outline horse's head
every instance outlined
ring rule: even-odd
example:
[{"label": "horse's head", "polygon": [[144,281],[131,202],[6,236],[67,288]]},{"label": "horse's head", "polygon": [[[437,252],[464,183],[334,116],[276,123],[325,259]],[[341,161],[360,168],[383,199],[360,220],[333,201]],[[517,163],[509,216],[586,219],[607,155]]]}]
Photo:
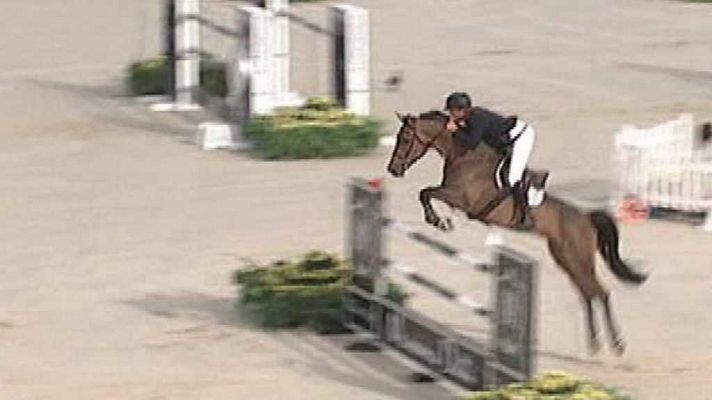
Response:
[{"label": "horse's head", "polygon": [[419,117],[408,115],[403,115],[396,113],[402,124],[397,134],[396,140],[396,144],[389,163],[387,169],[389,173],[396,177],[402,177],[408,168],[421,158],[435,143],[438,138],[444,131],[444,124],[447,117],[424,114]]}]

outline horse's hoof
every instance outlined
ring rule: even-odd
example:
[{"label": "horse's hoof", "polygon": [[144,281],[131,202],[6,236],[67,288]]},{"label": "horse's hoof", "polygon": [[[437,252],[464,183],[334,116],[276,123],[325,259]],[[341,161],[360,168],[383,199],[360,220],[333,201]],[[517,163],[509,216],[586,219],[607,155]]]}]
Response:
[{"label": "horse's hoof", "polygon": [[452,222],[450,218],[446,218],[444,219],[440,219],[438,222],[437,227],[441,230],[446,232],[448,231],[452,231],[454,227]]},{"label": "horse's hoof", "polygon": [[614,339],[612,345],[616,355],[619,356],[623,355],[625,351],[626,347],[625,341],[621,338],[616,338],[618,339]]},{"label": "horse's hoof", "polygon": [[450,231],[454,230],[454,225],[451,219],[452,218],[446,218],[445,221],[447,228],[448,231]]},{"label": "horse's hoof", "polygon": [[598,339],[591,339],[589,342],[589,354],[592,356],[598,354],[601,349],[601,347],[600,343]]}]

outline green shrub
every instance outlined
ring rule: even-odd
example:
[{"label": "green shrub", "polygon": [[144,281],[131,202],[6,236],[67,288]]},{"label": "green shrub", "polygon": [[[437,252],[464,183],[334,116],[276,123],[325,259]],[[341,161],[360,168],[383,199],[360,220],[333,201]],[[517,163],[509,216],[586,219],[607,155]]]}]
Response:
[{"label": "green shrub", "polygon": [[[307,326],[319,332],[342,332],[341,315],[343,305],[344,287],[350,284],[353,270],[348,263],[330,254],[321,252],[311,252],[297,259],[276,261],[266,266],[249,265],[245,268],[237,271],[234,276],[234,282],[241,286],[241,304],[249,308],[259,318],[262,325],[268,328],[285,328]],[[391,300],[402,303],[407,296],[400,287],[392,284],[388,295]]]},{"label": "green shrub", "polygon": [[166,57],[158,57],[152,59],[144,60],[135,62],[129,65],[127,72],[127,85],[129,90],[132,95],[152,95],[167,94],[170,88],[168,64]]},{"label": "green shrub", "polygon": [[[133,95],[163,95],[168,94],[171,86],[169,71],[169,61],[167,57],[161,56],[149,59],[137,61],[130,64],[127,69],[126,78],[126,83],[130,93]],[[200,57],[200,69],[201,89],[204,93],[212,96],[225,97],[228,93],[228,88],[226,74],[226,63],[215,58],[211,54],[203,53]]]},{"label": "green shrub", "polygon": [[388,282],[388,289],[385,297],[390,300],[397,304],[402,305],[405,303],[409,296],[409,295],[404,289],[401,285],[396,284],[392,282]]},{"label": "green shrub", "polygon": [[228,89],[226,69],[226,63],[215,59],[211,56],[207,55],[203,55],[201,59],[200,75],[202,92],[206,94],[217,97],[226,97],[228,94]]},{"label": "green shrub", "polygon": [[616,390],[608,388],[598,384],[583,380],[569,374],[561,372],[548,372],[527,383],[517,383],[508,385],[496,390],[483,392],[475,392],[465,397],[466,400],[630,400],[629,397],[619,394]]},{"label": "green shrub", "polygon": [[307,110],[327,111],[337,109],[338,107],[336,103],[335,103],[333,99],[327,97],[315,96],[307,99],[303,108]]},{"label": "green shrub", "polygon": [[279,109],[274,115],[252,118],[248,123],[245,135],[252,143],[257,156],[267,159],[296,159],[346,157],[363,154],[377,146],[381,133],[381,124],[371,119],[357,116],[335,105],[331,101],[321,98],[310,98],[304,107]]}]

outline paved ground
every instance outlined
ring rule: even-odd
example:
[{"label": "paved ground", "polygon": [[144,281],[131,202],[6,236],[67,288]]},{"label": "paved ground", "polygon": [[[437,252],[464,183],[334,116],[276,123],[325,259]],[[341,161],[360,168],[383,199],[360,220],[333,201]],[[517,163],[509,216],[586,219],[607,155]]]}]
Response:
[{"label": "paved ground", "polygon": [[[403,383],[401,369],[342,353],[339,342],[304,334],[266,334],[254,329],[233,306],[234,292],[228,277],[244,256],[264,260],[316,248],[341,250],[343,228],[343,184],[348,176],[380,176],[388,154],[384,151],[362,159],[281,163],[258,162],[240,154],[201,152],[187,141],[197,119],[188,116],[156,115],[121,94],[119,78],[124,63],[156,51],[158,1],[5,1],[0,4],[0,15],[5,15],[0,42],[5,54],[0,60],[0,201],[0,394],[7,399],[225,399],[230,398],[287,399],[368,398],[381,399],[444,398],[438,387],[416,388]],[[379,116],[388,117],[393,109],[418,111],[436,106],[446,91],[463,86],[488,104],[517,111],[536,124],[540,135],[534,163],[552,167],[556,189],[600,202],[611,177],[608,157],[613,129],[622,123],[660,121],[685,110],[710,118],[711,89],[709,6],[657,1],[534,0],[522,5],[490,0],[430,2],[360,0],[373,9],[375,77],[401,69],[406,79],[401,91],[378,94],[374,101]],[[623,358],[586,356],[582,316],[576,295],[548,258],[540,240],[508,234],[508,242],[541,260],[540,369],[565,368],[624,387],[640,399],[686,398],[704,400],[712,398],[712,329],[709,236],[684,225],[655,222],[623,228],[624,254],[643,258],[652,279],[635,291],[616,283],[604,269],[630,347]],[[437,159],[428,158],[403,181],[388,180],[393,215],[418,224],[417,188],[438,178]],[[482,280],[435,259],[423,259],[419,248],[397,242],[390,249],[466,292],[477,292]],[[466,332],[479,332],[470,319],[432,299],[419,298],[414,305],[426,312],[438,310],[444,319]],[[483,228],[459,221],[457,231],[446,238],[475,252],[482,249]]]}]

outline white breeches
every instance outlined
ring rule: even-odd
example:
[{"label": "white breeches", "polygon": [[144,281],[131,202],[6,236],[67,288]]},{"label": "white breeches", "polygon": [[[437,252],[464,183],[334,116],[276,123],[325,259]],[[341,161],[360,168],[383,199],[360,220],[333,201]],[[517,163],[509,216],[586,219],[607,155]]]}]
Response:
[{"label": "white breeches", "polygon": [[529,158],[533,148],[536,134],[534,128],[527,124],[524,121],[518,120],[514,128],[510,130],[509,135],[511,139],[519,135],[519,137],[514,143],[510,169],[508,178],[510,186],[514,185],[522,179],[524,171],[528,163]]}]

